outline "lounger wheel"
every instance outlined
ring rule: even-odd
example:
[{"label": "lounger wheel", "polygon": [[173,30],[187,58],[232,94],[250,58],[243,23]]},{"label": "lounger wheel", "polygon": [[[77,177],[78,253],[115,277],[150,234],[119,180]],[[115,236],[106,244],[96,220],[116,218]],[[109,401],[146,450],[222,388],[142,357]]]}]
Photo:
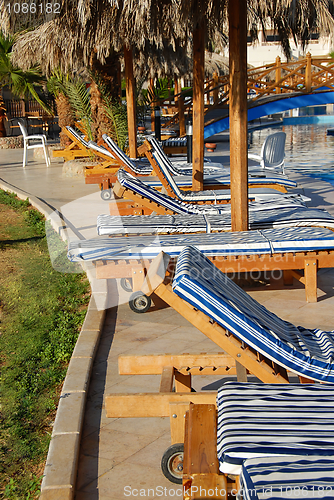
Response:
[{"label": "lounger wheel", "polygon": [[151,306],[151,299],[140,291],[136,291],[130,296],[129,305],[132,310],[137,313],[145,313]]},{"label": "lounger wheel", "polygon": [[130,278],[122,278],[121,277],[120,284],[123,289],[124,290],[128,292],[132,292],[133,288],[132,283],[132,279]]},{"label": "lounger wheel", "polygon": [[170,446],[164,453],[161,462],[161,468],[164,475],[168,480],[176,484],[182,484],[183,472],[183,463],[184,447],[183,443],[178,443]]},{"label": "lounger wheel", "polygon": [[101,198],[104,200],[110,200],[112,196],[111,191],[111,189],[105,189],[101,190]]}]

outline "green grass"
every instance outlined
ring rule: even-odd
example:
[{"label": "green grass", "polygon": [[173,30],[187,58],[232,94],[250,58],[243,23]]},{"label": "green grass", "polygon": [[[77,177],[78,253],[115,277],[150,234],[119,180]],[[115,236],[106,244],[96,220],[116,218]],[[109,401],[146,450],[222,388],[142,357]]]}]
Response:
[{"label": "green grass", "polygon": [[[84,318],[89,297],[89,283],[82,274],[59,273],[51,265],[45,233],[44,217],[25,202],[18,200],[12,195],[0,191],[0,240],[0,363],[1,369],[0,392],[0,499],[28,499],[37,498],[54,419],[61,384],[65,376],[68,363]],[[65,246],[54,233],[53,238],[59,248]]]}]

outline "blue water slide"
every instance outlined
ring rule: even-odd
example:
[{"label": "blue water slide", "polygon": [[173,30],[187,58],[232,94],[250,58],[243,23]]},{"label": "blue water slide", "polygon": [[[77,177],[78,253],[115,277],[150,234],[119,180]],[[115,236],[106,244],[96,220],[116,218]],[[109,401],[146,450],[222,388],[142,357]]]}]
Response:
[{"label": "blue water slide", "polygon": [[[321,105],[334,103],[334,91],[323,91],[310,94],[304,94],[288,98],[281,96],[276,100],[255,106],[248,109],[248,122],[258,118],[291,109],[309,106]],[[217,134],[229,128],[229,118],[228,116],[209,124],[204,127],[204,138],[207,138],[215,134]]]}]

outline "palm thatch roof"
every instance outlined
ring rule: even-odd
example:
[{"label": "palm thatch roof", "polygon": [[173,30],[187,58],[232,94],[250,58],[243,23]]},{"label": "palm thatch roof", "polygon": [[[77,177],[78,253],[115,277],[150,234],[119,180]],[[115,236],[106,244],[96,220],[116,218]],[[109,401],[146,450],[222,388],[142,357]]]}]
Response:
[{"label": "palm thatch roof", "polygon": [[[153,68],[164,67],[166,71],[171,67],[173,73],[185,63],[183,52],[189,44],[194,27],[203,21],[206,26],[207,44],[218,48],[229,40],[223,33],[227,33],[228,0],[148,0],[100,0],[96,3],[89,0],[61,0],[61,13],[31,32],[26,33],[17,43],[15,51],[15,61],[20,67],[25,68],[37,62],[42,64],[43,70],[47,73],[56,66],[69,67],[89,66],[92,54],[103,64],[107,58],[115,52],[120,53],[124,45],[135,47],[138,51],[136,57]],[[253,38],[256,38],[258,25],[273,28],[278,34],[285,52],[289,57],[291,37],[305,45],[312,32],[328,35],[334,33],[333,4],[331,0],[245,0],[248,10],[248,26]],[[17,23],[17,15],[9,15],[5,0],[0,0],[0,28],[12,29]],[[34,19],[34,23],[42,22],[42,19]]]}]

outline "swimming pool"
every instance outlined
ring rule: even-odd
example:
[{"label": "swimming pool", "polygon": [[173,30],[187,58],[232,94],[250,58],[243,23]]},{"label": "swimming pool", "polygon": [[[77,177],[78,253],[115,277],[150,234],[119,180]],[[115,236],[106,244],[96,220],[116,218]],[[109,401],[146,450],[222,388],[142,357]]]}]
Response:
[{"label": "swimming pool", "polygon": [[328,124],[283,125],[276,127],[272,127],[255,130],[250,133],[250,151],[259,153],[266,136],[282,129],[287,135],[286,139],[285,158],[286,171],[297,171],[301,173],[305,173],[309,176],[326,181],[334,185],[334,135],[327,135],[327,128],[331,128],[334,123]]}]

